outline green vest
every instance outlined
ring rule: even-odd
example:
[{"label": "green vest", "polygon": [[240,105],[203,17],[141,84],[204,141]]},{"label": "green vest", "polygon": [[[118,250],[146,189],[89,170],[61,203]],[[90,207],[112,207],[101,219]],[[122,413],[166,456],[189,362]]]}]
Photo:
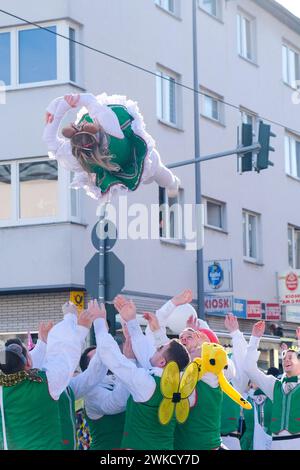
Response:
[{"label": "green vest", "polygon": [[75,404],[75,397],[73,391],[71,387],[67,387],[67,389],[61,394],[58,402],[59,406],[62,440],[62,446],[63,450],[76,450],[76,427]]},{"label": "green vest", "polygon": [[[0,382],[3,386],[3,400],[5,420],[7,442],[9,450],[62,450],[59,406],[58,401],[53,400],[49,393],[46,373],[41,371],[30,371],[24,378],[20,379],[21,373],[0,377]],[[15,384],[9,386],[5,384],[5,378],[12,378],[17,377]],[[1,428],[0,431],[1,440],[3,444],[2,422],[0,417]]]},{"label": "green vest", "polygon": [[96,420],[89,418],[85,412],[86,419],[89,427],[91,437],[91,441],[90,450],[107,450],[120,449],[124,430],[125,418],[125,412],[112,415],[106,415]]},{"label": "green vest", "polygon": [[174,450],[174,444],[175,418],[173,418],[168,425],[161,425],[158,418],[158,409],[163,397],[160,390],[160,377],[153,376],[156,382],[156,388],[151,398],[146,402],[142,403],[138,403],[133,400],[132,396],[129,397],[127,405],[124,432],[122,442],[122,448],[138,450]]},{"label": "green vest", "polygon": [[[268,397],[264,402],[260,404],[256,404],[252,398],[248,396],[247,400],[252,404],[252,409],[248,410],[244,409],[243,411],[245,423],[245,430],[241,438],[241,450],[253,450],[254,428],[255,424],[254,415],[254,406],[257,411],[257,415],[259,424],[263,426],[264,429],[267,434],[272,435],[271,428],[272,407],[273,407],[272,401]],[[256,394],[260,394],[265,395],[260,389],[256,390]]]},{"label": "green vest", "polygon": [[239,431],[240,406],[231,399],[227,394],[223,393],[222,409],[221,418],[221,433],[224,437],[230,433]]},{"label": "green vest", "polygon": [[197,384],[196,388],[197,394],[197,402],[195,406],[191,408],[189,416],[185,423],[176,425],[174,449],[178,450],[208,450],[218,448],[221,443],[221,419],[222,397],[223,393],[219,387],[213,388],[201,380]]},{"label": "green vest", "polygon": [[277,380],[274,386],[274,392],[272,412],[271,431],[276,434],[283,430],[286,430],[292,434],[296,434],[300,433],[300,384],[296,385],[294,389],[287,394],[285,394],[283,390],[281,381]]},{"label": "green vest", "polygon": [[[144,161],[148,151],[146,142],[132,131],[131,123],[134,119],[128,112],[125,106],[119,105],[108,105],[117,116],[120,126],[124,135],[124,139],[119,139],[113,136],[107,134],[108,140],[108,145],[109,153],[112,157],[111,163],[116,163],[122,168],[117,172],[110,172],[96,165],[91,165],[91,172],[96,174],[96,186],[100,188],[103,193],[107,192],[114,184],[121,184],[127,187],[129,190],[133,191],[138,188],[143,171]],[[80,121],[85,120],[89,122],[93,121],[89,115],[85,114]]]}]

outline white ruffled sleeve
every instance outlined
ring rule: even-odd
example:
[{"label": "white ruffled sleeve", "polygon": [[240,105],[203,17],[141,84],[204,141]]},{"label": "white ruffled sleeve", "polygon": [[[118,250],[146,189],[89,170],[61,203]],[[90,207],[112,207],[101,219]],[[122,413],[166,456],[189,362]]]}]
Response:
[{"label": "white ruffled sleeve", "polygon": [[104,104],[100,104],[96,97],[93,94],[87,93],[83,94],[80,94],[80,98],[78,106],[82,106],[86,107],[89,114],[92,118],[97,120],[98,122],[103,128],[105,132],[119,139],[124,139],[124,135],[121,129],[118,119],[116,115],[108,106]]}]

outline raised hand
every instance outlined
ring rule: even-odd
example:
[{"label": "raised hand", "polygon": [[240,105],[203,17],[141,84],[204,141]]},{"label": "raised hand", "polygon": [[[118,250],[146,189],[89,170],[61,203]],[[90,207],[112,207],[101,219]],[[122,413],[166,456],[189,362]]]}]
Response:
[{"label": "raised hand", "polygon": [[180,294],[176,296],[175,296],[171,299],[174,305],[177,306],[189,303],[191,302],[193,298],[193,294],[191,289],[186,289]]},{"label": "raised hand", "polygon": [[297,327],[296,330],[296,334],[298,342],[300,339],[300,327]]},{"label": "raised hand", "polygon": [[75,304],[70,301],[67,301],[62,307],[63,314],[65,315],[69,313],[73,314],[77,316],[78,315],[78,311],[76,306],[75,305]]},{"label": "raised hand", "polygon": [[193,328],[191,329],[197,330],[199,326],[198,323],[198,318],[197,318],[193,315],[191,315],[188,319],[186,323],[186,327],[189,328]]},{"label": "raised hand", "polygon": [[133,301],[131,300],[130,300],[121,308],[120,312],[119,312],[122,319],[127,322],[131,320],[136,318],[136,307]]},{"label": "raised hand", "polygon": [[256,337],[262,337],[265,331],[265,321],[262,320],[254,324],[252,331],[252,335]]},{"label": "raised hand", "polygon": [[225,316],[225,320],[224,323],[227,330],[231,333],[239,329],[239,326],[237,318],[231,313],[230,313]]},{"label": "raised hand", "polygon": [[147,321],[150,328],[152,332],[156,331],[160,329],[160,326],[159,321],[157,317],[154,313],[150,312],[143,312],[143,319],[144,317]]},{"label": "raised hand", "polygon": [[118,295],[114,300],[114,306],[119,313],[120,313],[121,309],[129,302],[129,299],[127,299],[123,296],[122,295]]},{"label": "raised hand", "polygon": [[78,325],[85,327],[89,329],[91,328],[93,321],[93,319],[91,313],[87,310],[83,310],[79,315],[78,321]]},{"label": "raised hand", "polygon": [[92,320],[93,321],[94,321],[99,318],[101,318],[105,320],[107,315],[105,306],[102,302],[99,307],[99,305],[97,300],[96,299],[89,301],[87,310],[91,316]]},{"label": "raised hand", "polygon": [[80,99],[80,95],[78,94],[69,94],[64,96],[65,101],[70,105],[70,107],[76,108]]},{"label": "raised hand", "polygon": [[38,339],[44,342],[45,343],[47,343],[48,334],[54,325],[54,322],[50,321],[48,322],[41,322],[39,325]]}]

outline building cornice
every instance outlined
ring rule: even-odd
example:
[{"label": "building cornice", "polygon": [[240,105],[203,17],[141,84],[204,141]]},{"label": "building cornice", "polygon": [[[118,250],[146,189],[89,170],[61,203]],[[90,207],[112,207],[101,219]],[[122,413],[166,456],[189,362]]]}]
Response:
[{"label": "building cornice", "polygon": [[298,34],[300,34],[300,19],[276,1],[274,0],[252,0],[252,1],[275,17],[281,22],[294,31]]}]

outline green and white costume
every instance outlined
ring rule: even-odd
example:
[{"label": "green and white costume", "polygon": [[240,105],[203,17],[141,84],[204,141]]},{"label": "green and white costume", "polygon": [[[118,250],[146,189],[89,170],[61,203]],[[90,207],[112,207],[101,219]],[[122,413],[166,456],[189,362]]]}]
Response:
[{"label": "green and white costume", "polygon": [[63,320],[53,327],[48,336],[46,359],[43,371],[35,370],[8,375],[0,374],[0,397],[1,425],[0,440],[3,444],[3,449],[14,450],[51,450],[62,449],[62,436],[59,403],[59,398],[68,385],[80,358],[81,348],[81,342],[77,327],[77,319],[75,315],[66,314]]},{"label": "green and white costume", "polygon": [[[94,322],[94,326],[97,339],[100,357],[105,365],[115,374],[128,390],[131,395],[127,404],[125,423],[122,446],[129,449],[142,450],[174,450],[174,436],[175,422],[172,420],[166,427],[160,424],[158,418],[158,409],[163,397],[160,390],[160,379],[163,369],[155,367],[149,370],[136,366],[133,362],[122,355],[117,344],[107,332],[105,324],[101,318]],[[136,328],[136,320],[132,320],[127,323],[129,334],[133,323]]]},{"label": "green and white costume", "polygon": [[257,349],[259,344],[260,338],[252,336],[250,340],[245,363],[246,370],[251,380],[259,386],[259,387],[272,402],[272,413],[270,429],[272,433],[272,450],[300,450],[300,376],[289,378],[286,383],[285,375],[280,381],[274,377],[266,375],[258,369],[257,362],[259,355]]},{"label": "green and white costume", "polygon": [[106,133],[109,153],[112,157],[112,163],[120,165],[120,171],[112,173],[92,164],[90,170],[92,175],[83,170],[83,169],[72,154],[70,140],[58,137],[59,125],[64,116],[71,108],[62,96],[51,102],[47,109],[54,117],[53,122],[47,124],[44,131],[43,138],[48,147],[49,158],[55,158],[67,169],[76,173],[71,187],[78,188],[83,187],[90,196],[103,202],[108,201],[114,191],[126,190],[135,191],[141,182],[148,183],[155,181],[161,186],[176,191],[180,181],[162,164],[153,139],[145,130],[145,124],[136,103],[120,95],[108,96],[105,93],[96,97],[89,93],[81,94],[78,106],[83,107],[78,116],[77,123],[83,120],[92,121],[97,120],[101,125]]}]

